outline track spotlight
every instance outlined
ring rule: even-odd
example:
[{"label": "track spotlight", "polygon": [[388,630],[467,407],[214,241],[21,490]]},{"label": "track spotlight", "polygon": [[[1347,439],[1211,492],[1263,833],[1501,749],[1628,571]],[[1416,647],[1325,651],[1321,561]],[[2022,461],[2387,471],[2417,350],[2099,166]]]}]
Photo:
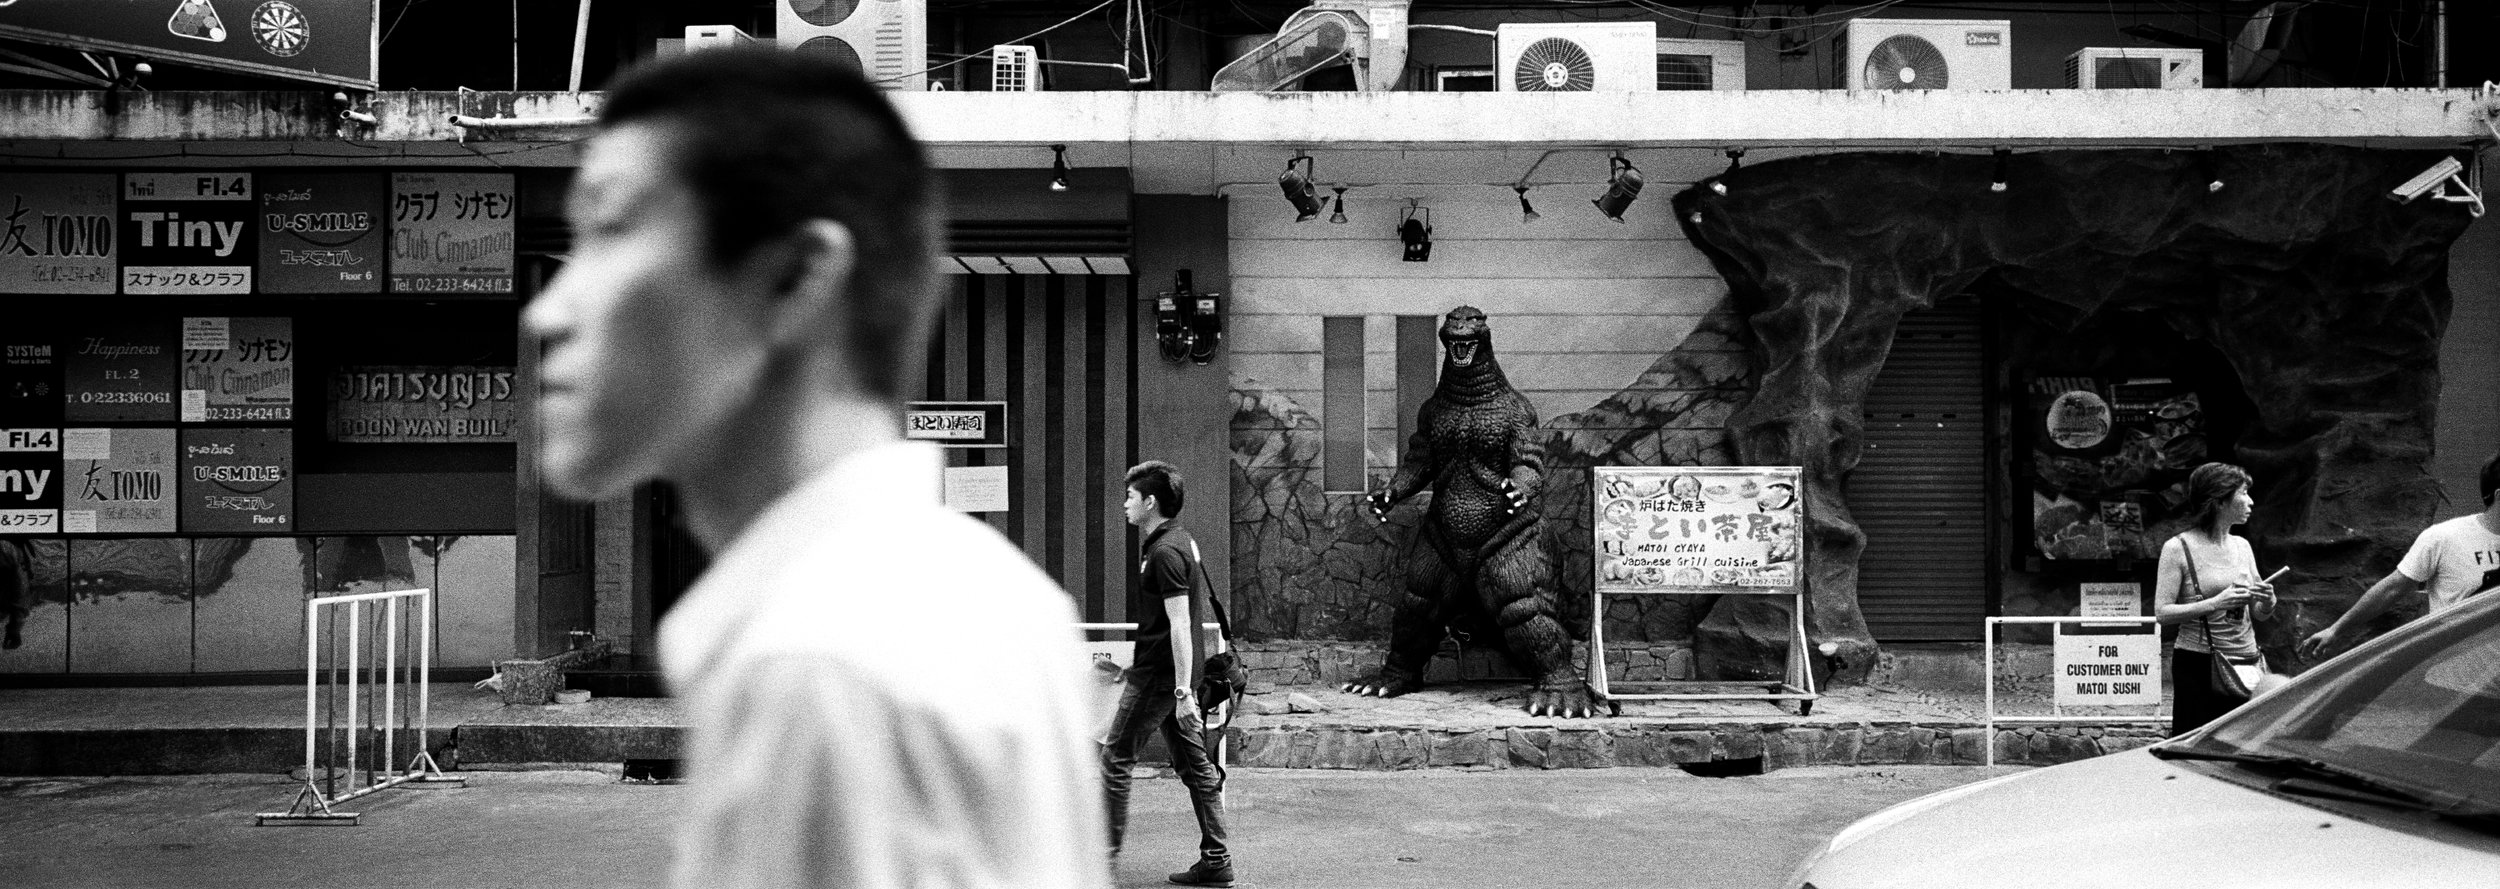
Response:
[{"label": "track spotlight", "polygon": [[1620,151],[1609,160],[1609,186],[1604,195],[1592,202],[1604,216],[1619,223],[1623,222],[1622,214],[1638,196],[1644,184],[1644,178],[1640,172]]},{"label": "track spotlight", "polygon": [[1729,166],[1710,183],[1710,188],[1715,194],[1725,195],[1728,191],[1725,180],[1734,175],[1741,167],[1741,159],[1745,152],[1745,148],[1739,147],[1726,149],[1725,155],[1731,160]]},{"label": "track spotlight", "polygon": [[1522,213],[1522,224],[1537,222],[1541,217],[1533,207],[1528,198],[1527,194],[1529,187],[1524,184],[1515,184],[1513,188],[1517,194]]},{"label": "track spotlight", "polygon": [[2206,183],[2206,190],[2210,193],[2217,193],[2225,188],[2225,184],[2219,174],[2219,164],[2218,157],[2212,149],[2207,149],[2200,153],[2199,171]]},{"label": "track spotlight", "polygon": [[1402,261],[1413,262],[1427,262],[1430,258],[1432,247],[1430,236],[1432,229],[1429,223],[1429,210],[1411,202],[1405,213],[1405,218],[1396,230],[1404,247]]},{"label": "track spotlight", "polygon": [[1054,153],[1053,176],[1049,184],[1049,189],[1054,192],[1064,192],[1070,190],[1070,170],[1065,159],[1066,144],[1056,144],[1051,146]]},{"label": "track spotlight", "polygon": [[2008,148],[2001,147],[1994,150],[1995,166],[1989,189],[1992,193],[2002,193],[2008,190],[2008,170],[2013,152]]},{"label": "track spotlight", "polygon": [[1281,190],[1297,212],[1296,222],[1302,222],[1317,218],[1322,206],[1316,197],[1313,179],[1314,161],[1306,154],[1298,152],[1288,162],[1278,180]]},{"label": "track spotlight", "polygon": [[1349,221],[1344,208],[1345,199],[1344,195],[1348,187],[1343,185],[1333,186],[1334,198],[1334,210],[1328,221],[1333,224],[1345,224]]}]

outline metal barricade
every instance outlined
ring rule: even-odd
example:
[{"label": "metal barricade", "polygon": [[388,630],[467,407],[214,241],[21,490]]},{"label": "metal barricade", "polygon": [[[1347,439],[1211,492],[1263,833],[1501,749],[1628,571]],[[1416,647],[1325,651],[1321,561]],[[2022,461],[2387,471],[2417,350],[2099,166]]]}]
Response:
[{"label": "metal barricade", "polygon": [[[399,785],[463,786],[465,779],[444,775],[425,746],[430,731],[430,677],[433,649],[433,608],[430,588],[318,597],[307,600],[305,611],[306,684],[304,781],[288,811],[257,813],[255,824],[358,823],[358,814],[333,810],[332,805]],[[403,610],[415,612],[416,633],[404,633]],[[324,637],[342,641],[329,647],[325,664]],[[413,684],[413,695],[402,696],[401,686]],[[402,740],[412,754],[401,759]],[[406,769],[394,771],[393,765],[404,760]],[[402,651],[412,649],[413,657],[402,659]]]}]

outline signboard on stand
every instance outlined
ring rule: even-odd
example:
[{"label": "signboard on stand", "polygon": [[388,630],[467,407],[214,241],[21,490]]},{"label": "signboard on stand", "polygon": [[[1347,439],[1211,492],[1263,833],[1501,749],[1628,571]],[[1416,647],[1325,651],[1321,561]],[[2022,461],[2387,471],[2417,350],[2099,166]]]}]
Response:
[{"label": "signboard on stand", "polygon": [[1596,589],[1604,593],[1791,593],[1799,587],[1801,546],[1799,469],[1790,467],[1596,467],[1595,472]]},{"label": "signboard on stand", "polygon": [[116,205],[117,177],[109,173],[11,173],[0,177],[0,293],[20,295],[111,294],[117,292]]},{"label": "signboard on stand", "polygon": [[2060,632],[2053,637],[2053,702],[2060,707],[2082,706],[2159,705],[2162,699],[2160,633],[2156,630],[2124,633],[2089,634]]}]

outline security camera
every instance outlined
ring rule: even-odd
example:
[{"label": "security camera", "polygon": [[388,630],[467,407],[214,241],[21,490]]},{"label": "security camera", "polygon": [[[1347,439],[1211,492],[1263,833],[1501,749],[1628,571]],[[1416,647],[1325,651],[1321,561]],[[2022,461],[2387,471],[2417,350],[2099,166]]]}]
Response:
[{"label": "security camera", "polygon": [[2459,174],[2463,168],[2461,163],[2452,156],[2444,156],[2430,167],[2391,191],[2389,198],[2403,204],[2408,204],[2420,197],[2439,191],[2443,185]]}]

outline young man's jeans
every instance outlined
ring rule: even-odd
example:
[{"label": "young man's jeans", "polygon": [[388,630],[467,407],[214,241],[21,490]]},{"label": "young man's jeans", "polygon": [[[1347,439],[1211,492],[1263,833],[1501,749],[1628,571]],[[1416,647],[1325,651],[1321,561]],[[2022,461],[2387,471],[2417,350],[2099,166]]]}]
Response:
[{"label": "young man's jeans", "polygon": [[1175,771],[1189,791],[1201,833],[1201,861],[1229,862],[1221,794],[1223,778],[1212,760],[1198,729],[1183,726],[1174,716],[1173,674],[1143,675],[1132,669],[1125,678],[1116,716],[1102,750],[1111,849],[1115,854],[1120,850],[1126,826],[1131,773],[1140,749],[1159,726],[1170,751]]}]

